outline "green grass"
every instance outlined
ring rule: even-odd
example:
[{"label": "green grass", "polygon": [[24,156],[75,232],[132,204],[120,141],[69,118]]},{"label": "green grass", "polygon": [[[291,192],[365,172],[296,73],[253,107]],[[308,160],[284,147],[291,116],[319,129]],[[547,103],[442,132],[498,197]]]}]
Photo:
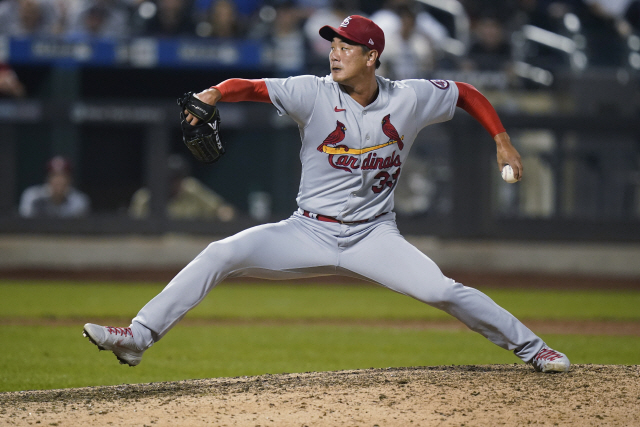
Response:
[{"label": "green grass", "polygon": [[[338,319],[446,319],[448,315],[407,297],[374,285],[344,286],[329,284],[316,285],[258,284],[237,283],[220,285],[195,309],[187,316],[191,318],[254,318],[309,319],[331,318]],[[0,281],[0,317],[75,318],[125,317],[132,318],[145,303],[162,290],[164,284],[111,283],[89,284],[78,284],[59,282],[28,282]],[[582,291],[522,290],[484,289],[483,291],[518,318],[537,319],[622,320],[631,321],[640,320],[640,292]]]},{"label": "green grass", "polygon": [[[451,332],[371,327],[299,326],[225,326],[219,327],[179,326],[147,352],[141,365],[134,368],[120,365],[111,352],[100,352],[81,335],[81,327],[5,326],[0,328],[0,341],[17,344],[16,351],[4,352],[0,358],[0,391],[8,391],[154,382],[201,378],[352,369],[376,367],[425,366],[471,364],[522,363],[513,355],[495,346],[476,334],[464,331]],[[594,337],[543,335],[544,340],[570,354],[573,363],[640,363],[640,337]]]},{"label": "green grass", "polygon": [[[409,298],[375,286],[252,284],[225,284],[216,289],[187,317],[205,319],[257,319],[253,325],[220,324],[209,326],[181,324],[147,352],[142,364],[135,368],[121,366],[110,352],[100,352],[81,335],[83,323],[93,318],[108,317],[131,319],[145,303],[162,289],[163,284],[106,283],[82,284],[55,282],[34,282],[0,281],[0,341],[4,351],[0,352],[0,391],[44,389],[277,373],[353,369],[376,367],[511,363],[518,363],[519,359],[470,331],[444,331],[349,324],[348,320],[369,319],[443,319],[449,316]],[[522,319],[604,319],[616,321],[640,321],[640,292],[485,290],[494,300]],[[574,363],[617,364],[640,364],[640,337],[614,336],[541,335],[549,344],[567,353]],[[315,319],[328,318],[346,320],[342,325],[296,323],[297,319]],[[48,319],[71,319],[77,326],[47,326]],[[260,324],[260,319],[282,319],[276,324]]]}]

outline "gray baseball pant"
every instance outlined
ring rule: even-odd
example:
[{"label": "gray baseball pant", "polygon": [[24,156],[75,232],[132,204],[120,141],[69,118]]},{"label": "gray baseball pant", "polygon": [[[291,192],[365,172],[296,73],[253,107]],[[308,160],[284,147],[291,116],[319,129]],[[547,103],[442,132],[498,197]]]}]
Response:
[{"label": "gray baseball pant", "polygon": [[217,284],[227,278],[246,277],[273,279],[292,279],[337,274],[368,280],[447,312],[500,347],[511,351],[525,362],[530,361],[545,343],[517,319],[483,293],[444,276],[436,264],[401,236],[395,222],[395,214],[389,213],[367,223],[350,225],[318,221],[296,212],[289,218],[277,223],[257,226],[211,244],[170,281],[164,290],[142,308],[132,323],[137,345],[145,349],[160,339],[192,309],[198,305]]}]

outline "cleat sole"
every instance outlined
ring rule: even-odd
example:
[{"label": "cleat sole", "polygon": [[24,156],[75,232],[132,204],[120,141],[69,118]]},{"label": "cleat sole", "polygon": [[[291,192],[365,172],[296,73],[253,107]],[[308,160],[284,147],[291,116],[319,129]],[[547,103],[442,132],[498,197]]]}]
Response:
[{"label": "cleat sole", "polygon": [[101,351],[105,350],[105,349],[96,343],[87,332],[86,330],[83,330],[83,336],[87,338],[90,342],[98,347],[99,351]]}]

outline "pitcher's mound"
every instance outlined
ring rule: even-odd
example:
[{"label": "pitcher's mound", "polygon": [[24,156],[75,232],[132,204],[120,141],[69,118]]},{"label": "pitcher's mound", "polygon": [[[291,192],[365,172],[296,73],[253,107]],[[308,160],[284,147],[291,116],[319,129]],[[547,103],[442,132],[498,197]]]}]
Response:
[{"label": "pitcher's mound", "polygon": [[500,425],[621,426],[640,425],[640,365],[574,365],[568,374],[542,374],[523,364],[372,369],[348,371],[271,375],[73,389],[6,393],[0,393],[0,419],[12,425],[92,425],[185,426],[207,425],[248,426],[433,426],[493,426]]}]

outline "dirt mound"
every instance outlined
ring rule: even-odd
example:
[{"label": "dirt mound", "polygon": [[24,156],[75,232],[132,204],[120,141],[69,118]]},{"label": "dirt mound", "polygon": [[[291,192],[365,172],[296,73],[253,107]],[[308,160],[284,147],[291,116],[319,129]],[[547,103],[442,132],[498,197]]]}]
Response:
[{"label": "dirt mound", "polygon": [[73,389],[0,393],[0,424],[57,426],[88,425],[192,426],[196,425],[259,426],[331,426],[335,425],[380,426],[428,426],[529,425],[629,426],[640,424],[640,366],[600,365],[574,365],[568,374],[541,374],[522,364],[507,365],[452,366],[376,369],[332,372],[271,375]]}]

